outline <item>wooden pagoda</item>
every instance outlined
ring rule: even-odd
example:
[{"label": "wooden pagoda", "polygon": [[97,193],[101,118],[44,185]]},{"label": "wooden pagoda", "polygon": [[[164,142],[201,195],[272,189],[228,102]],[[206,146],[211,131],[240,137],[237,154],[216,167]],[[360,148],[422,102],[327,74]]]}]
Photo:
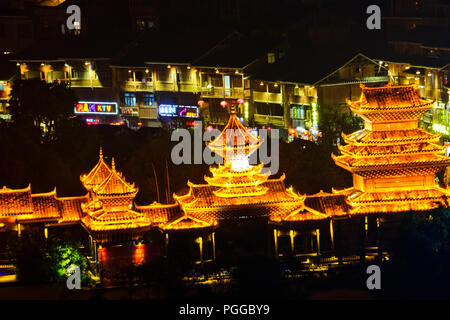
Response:
[{"label": "wooden pagoda", "polygon": [[353,174],[353,187],[340,192],[346,194],[346,202],[352,207],[348,210],[350,214],[361,214],[375,212],[381,212],[420,211],[433,209],[441,205],[447,205],[448,191],[437,185],[435,181],[435,174],[450,164],[450,158],[445,156],[443,147],[439,145],[439,135],[430,133],[418,127],[418,122],[421,116],[432,107],[433,101],[421,99],[418,88],[411,85],[402,85],[396,86],[388,84],[381,87],[368,87],[361,84],[362,90],[361,98],[357,101],[348,101],[351,110],[364,119],[364,129],[342,136],[347,145],[338,147],[342,155],[338,156],[332,155],[335,163]]}]

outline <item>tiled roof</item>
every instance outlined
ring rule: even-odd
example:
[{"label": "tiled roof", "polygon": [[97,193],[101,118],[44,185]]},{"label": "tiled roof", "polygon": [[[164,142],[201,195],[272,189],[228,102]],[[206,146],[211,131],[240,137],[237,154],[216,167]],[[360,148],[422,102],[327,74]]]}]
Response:
[{"label": "tiled roof", "polygon": [[339,150],[343,153],[350,155],[359,156],[392,156],[402,154],[402,155],[413,154],[436,153],[444,153],[442,146],[433,143],[419,142],[421,143],[400,144],[380,146],[376,145],[366,146],[355,146],[350,144],[345,146],[339,146]]},{"label": "tiled roof", "polygon": [[345,200],[346,198],[346,194],[335,194],[323,193],[318,195],[307,196],[305,200],[305,204],[306,206],[324,214],[332,216],[338,216],[347,215],[351,207],[347,204]]},{"label": "tiled roof", "polygon": [[81,206],[82,203],[86,203],[88,199],[88,195],[77,197],[70,197],[58,198],[59,205],[61,212],[62,218],[57,222],[62,223],[75,222],[80,220],[83,214]]},{"label": "tiled roof", "polygon": [[418,88],[409,85],[401,86],[388,85],[380,87],[368,87],[361,84],[362,92],[360,103],[360,108],[381,110],[390,109],[399,109],[421,105],[425,102],[429,102],[422,99],[421,98]]},{"label": "tiled roof", "polygon": [[211,186],[207,184],[191,185],[190,191],[187,195],[181,196],[176,196],[177,201],[179,201],[183,209],[210,209],[220,207],[227,207],[251,205],[257,204],[262,205],[274,204],[284,202],[298,202],[302,201],[302,197],[294,195],[294,194],[287,191],[283,179],[271,179],[260,185],[260,186],[269,188],[265,194],[258,196],[223,198],[215,195],[214,191],[218,191],[218,187]]},{"label": "tiled roof", "polygon": [[397,191],[391,192],[372,192],[374,193],[363,192],[356,190],[351,194],[349,195],[348,200],[350,203],[358,205],[364,205],[382,203],[390,203],[415,202],[421,202],[433,200],[437,201],[441,201],[445,199],[449,194],[446,190],[438,188],[434,188],[436,189],[420,190]]},{"label": "tiled roof", "polygon": [[408,144],[414,142],[438,142],[440,137],[438,134],[434,134],[422,129],[416,128],[415,129],[405,130],[376,131],[370,131],[365,129],[359,130],[350,134],[342,134],[345,142],[350,143],[354,143],[357,145],[376,145],[378,146],[382,145],[401,144]]},{"label": "tiled roof", "polygon": [[126,194],[136,194],[139,190],[132,184],[126,182],[122,174],[114,169],[114,165],[112,170],[107,178],[98,186],[94,187],[94,191],[97,195],[102,196],[110,196]]},{"label": "tiled roof", "polygon": [[251,152],[255,150],[259,147],[259,138],[250,133],[243,125],[238,119],[236,114],[232,113],[229,118],[228,122],[224,128],[219,136],[209,143],[207,143],[207,147],[225,159],[228,154],[228,152],[236,150],[236,154],[241,150],[247,150],[247,153]]},{"label": "tiled roof", "polygon": [[28,214],[33,212],[33,205],[31,197],[31,190],[30,185],[23,189],[10,189],[3,187],[0,191],[0,217],[4,217],[13,215]]},{"label": "tiled roof", "polygon": [[109,176],[112,170],[111,169],[105,162],[103,158],[102,152],[101,148],[100,150],[99,160],[97,163],[91,171],[86,175],[81,176],[80,179],[87,190],[89,190],[99,185],[106,180]]},{"label": "tiled roof", "polygon": [[155,203],[145,206],[140,206],[136,205],[135,211],[145,214],[146,217],[152,225],[157,225],[166,223],[174,217],[180,214],[180,209],[178,204],[169,204],[165,205],[154,202]]},{"label": "tiled roof", "polygon": [[431,167],[427,166],[415,167],[407,168],[409,167],[399,168],[389,168],[373,170],[363,171],[358,171],[358,175],[368,178],[396,177],[405,176],[423,175],[430,174],[434,174],[442,170],[444,165],[440,166],[433,166]]},{"label": "tiled roof", "polygon": [[351,110],[365,119],[372,121],[407,120],[418,120],[424,113],[430,109],[433,102],[432,100],[425,100],[421,98],[418,88],[412,85],[392,85],[388,84],[380,87],[368,87],[362,84],[361,85],[362,90],[361,97],[358,101],[352,101],[348,100],[347,102]]},{"label": "tiled roof", "polygon": [[406,155],[378,157],[369,157],[355,158],[347,155],[339,156],[331,155],[337,164],[355,172],[363,170],[376,170],[389,167],[397,168],[401,167],[430,166],[446,166],[450,164],[450,158],[443,155],[429,154],[418,154],[414,155]]},{"label": "tiled roof", "polygon": [[206,228],[211,227],[217,224],[216,220],[212,220],[208,222],[204,220],[196,218],[196,217],[185,214],[180,214],[164,225],[163,228],[165,230],[182,230],[191,229]]},{"label": "tiled roof", "polygon": [[31,196],[33,207],[33,212],[25,215],[19,215],[16,220],[23,222],[41,220],[49,220],[59,219],[61,216],[56,195],[56,188],[52,191],[47,193],[36,194],[32,194]]}]

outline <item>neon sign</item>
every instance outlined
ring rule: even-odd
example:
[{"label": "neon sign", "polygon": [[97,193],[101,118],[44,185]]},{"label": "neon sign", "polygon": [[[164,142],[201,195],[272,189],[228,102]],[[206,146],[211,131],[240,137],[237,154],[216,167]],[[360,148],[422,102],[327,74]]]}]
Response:
[{"label": "neon sign", "polygon": [[98,119],[88,118],[85,120],[87,125],[96,125],[100,124],[100,120]]},{"label": "neon sign", "polygon": [[160,104],[158,108],[159,114],[160,116],[169,117],[185,117],[194,118],[198,117],[198,107],[196,106],[173,105],[164,104]]},{"label": "neon sign", "polygon": [[89,102],[81,101],[76,104],[75,109],[75,114],[107,114],[116,115],[118,112],[117,103],[113,102]]}]

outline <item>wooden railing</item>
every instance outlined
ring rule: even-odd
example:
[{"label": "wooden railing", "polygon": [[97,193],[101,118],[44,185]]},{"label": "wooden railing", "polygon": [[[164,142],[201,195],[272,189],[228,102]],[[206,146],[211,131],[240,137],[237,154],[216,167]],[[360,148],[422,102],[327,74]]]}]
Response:
[{"label": "wooden railing", "polygon": [[304,96],[294,95],[290,95],[289,98],[289,103],[292,104],[307,104],[309,105],[313,99],[314,98]]},{"label": "wooden railing", "polygon": [[201,90],[201,94],[203,97],[207,97],[228,98],[243,98],[244,96],[244,92],[243,88],[235,87],[237,88],[210,87],[212,88],[202,87]]},{"label": "wooden railing", "polygon": [[122,89],[125,91],[153,91],[153,84],[151,83],[145,83],[137,81],[127,81],[122,84]]},{"label": "wooden railing", "polygon": [[256,102],[277,103],[280,104],[282,103],[282,97],[281,93],[277,93],[263,92],[254,91],[253,94],[253,100]]},{"label": "wooden railing", "polygon": [[265,125],[269,125],[284,126],[285,122],[284,121],[284,117],[280,116],[274,116],[266,115],[254,114],[254,121],[258,123],[259,124]]}]

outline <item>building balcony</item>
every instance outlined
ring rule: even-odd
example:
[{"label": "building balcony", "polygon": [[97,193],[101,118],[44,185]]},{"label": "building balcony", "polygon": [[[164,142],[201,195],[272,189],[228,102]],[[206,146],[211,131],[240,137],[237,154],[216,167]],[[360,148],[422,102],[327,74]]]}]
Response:
[{"label": "building balcony", "polygon": [[143,91],[147,92],[148,91],[152,92],[154,90],[153,85],[154,84],[147,82],[148,83],[144,83],[139,81],[127,81],[122,84],[121,89],[125,91],[135,91],[135,92],[139,91]]},{"label": "building balcony", "polygon": [[198,91],[198,86],[193,82],[184,82],[162,81],[156,81],[155,84],[155,91],[162,91],[183,92],[190,92],[197,93]]},{"label": "building balcony", "polygon": [[103,85],[98,79],[71,79],[69,82],[71,87],[75,88],[80,87],[104,87],[104,83]]},{"label": "building balcony", "polygon": [[227,98],[236,99],[243,98],[244,96],[244,92],[243,88],[235,87],[237,88],[210,87],[212,88],[203,87],[201,90],[201,96],[207,98]]},{"label": "building balcony", "polygon": [[254,120],[257,124],[262,125],[272,125],[280,127],[284,127],[285,125],[284,117],[282,116],[274,116],[266,115],[254,114]]},{"label": "building balcony", "polygon": [[309,105],[313,102],[314,102],[315,98],[311,97],[295,95],[290,95],[289,98],[289,102],[290,104]]},{"label": "building balcony", "polygon": [[253,94],[253,99],[255,102],[259,102],[272,103],[282,104],[282,97],[281,93],[277,93],[263,92],[254,91]]}]

